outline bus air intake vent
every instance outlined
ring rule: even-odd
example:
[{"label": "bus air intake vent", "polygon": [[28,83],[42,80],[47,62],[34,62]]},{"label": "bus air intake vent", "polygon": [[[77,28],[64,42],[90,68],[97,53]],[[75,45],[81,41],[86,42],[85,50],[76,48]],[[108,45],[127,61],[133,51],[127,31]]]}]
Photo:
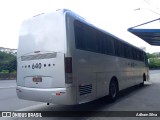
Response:
[{"label": "bus air intake vent", "polygon": [[79,88],[80,95],[83,95],[91,93],[92,89],[92,84],[88,85],[80,85]]},{"label": "bus air intake vent", "polygon": [[30,55],[26,56],[21,56],[21,60],[24,61],[34,60],[43,59],[55,58],[56,57],[56,53],[47,53],[45,54]]}]

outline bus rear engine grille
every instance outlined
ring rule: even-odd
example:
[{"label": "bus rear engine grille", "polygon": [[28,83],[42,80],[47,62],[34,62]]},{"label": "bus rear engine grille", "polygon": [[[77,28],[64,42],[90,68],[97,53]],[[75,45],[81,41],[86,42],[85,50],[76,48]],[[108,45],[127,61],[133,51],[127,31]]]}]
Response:
[{"label": "bus rear engine grille", "polygon": [[55,58],[56,57],[56,53],[47,53],[45,54],[30,55],[26,56],[21,56],[21,60],[24,61],[34,60],[43,59]]},{"label": "bus rear engine grille", "polygon": [[79,88],[80,95],[83,95],[91,93],[92,89],[92,84],[88,84],[90,85],[80,85]]}]

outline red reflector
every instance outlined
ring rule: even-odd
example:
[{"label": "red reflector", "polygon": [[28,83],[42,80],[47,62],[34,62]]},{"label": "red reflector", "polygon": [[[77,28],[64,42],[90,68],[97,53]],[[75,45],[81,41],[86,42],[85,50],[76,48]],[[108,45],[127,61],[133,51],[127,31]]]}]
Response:
[{"label": "red reflector", "polygon": [[65,60],[65,72],[68,73],[72,73],[72,57],[66,57]]},{"label": "red reflector", "polygon": [[60,93],[56,93],[57,96],[60,96]]}]

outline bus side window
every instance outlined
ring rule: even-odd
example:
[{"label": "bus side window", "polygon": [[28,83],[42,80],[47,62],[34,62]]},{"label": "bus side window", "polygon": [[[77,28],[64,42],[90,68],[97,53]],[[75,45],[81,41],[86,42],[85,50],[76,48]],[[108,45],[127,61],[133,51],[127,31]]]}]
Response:
[{"label": "bus side window", "polygon": [[102,33],[101,33],[97,31],[96,34],[97,48],[97,52],[100,53],[104,54],[104,53],[103,50],[104,52],[103,48],[104,50],[103,43],[103,38]]},{"label": "bus side window", "polygon": [[94,30],[95,29],[90,26],[88,26],[84,29],[85,33],[84,31],[84,37],[86,45],[86,50],[93,52],[97,52],[98,51],[97,44],[96,40],[97,42],[96,37],[96,31]]},{"label": "bus side window", "polygon": [[75,21],[74,25],[75,29],[74,27],[75,31],[75,40],[76,48],[80,49],[84,49],[85,47],[84,35],[82,34],[84,34],[83,25],[82,27],[78,21]]},{"label": "bus side window", "polygon": [[114,51],[113,46],[113,41],[112,43],[113,39],[111,36],[108,36],[106,39],[106,43],[107,41],[106,46],[107,54],[112,55],[113,55]]},{"label": "bus side window", "polygon": [[115,50],[115,55],[120,57],[124,57],[125,55],[124,50],[124,46],[122,42],[117,40],[114,40]]},{"label": "bus side window", "polygon": [[149,66],[148,62],[148,58],[145,52],[144,54],[144,58],[145,66],[148,67]]}]

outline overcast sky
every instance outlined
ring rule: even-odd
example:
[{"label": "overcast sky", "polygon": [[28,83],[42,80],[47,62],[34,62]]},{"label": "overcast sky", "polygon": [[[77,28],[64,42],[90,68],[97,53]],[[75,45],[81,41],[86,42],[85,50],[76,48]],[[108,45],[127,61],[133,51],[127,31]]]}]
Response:
[{"label": "overcast sky", "polygon": [[[23,20],[30,18],[35,15],[41,13],[52,11],[54,11],[57,9],[66,8],[71,10],[83,17],[89,21],[93,24],[117,36],[138,47],[139,47],[143,46],[147,48],[147,52],[160,52],[160,47],[155,47],[151,46],[143,41],[137,37],[136,37],[127,31],[128,27],[132,27],[145,22],[156,19],[160,17],[160,0],[0,0],[0,13],[1,17],[0,24],[0,47],[14,48],[17,49],[18,43],[18,37],[20,26]],[[158,21],[154,23],[152,23],[141,27],[154,28],[160,28],[160,22]],[[138,8],[141,8],[141,10],[134,10]]]}]

